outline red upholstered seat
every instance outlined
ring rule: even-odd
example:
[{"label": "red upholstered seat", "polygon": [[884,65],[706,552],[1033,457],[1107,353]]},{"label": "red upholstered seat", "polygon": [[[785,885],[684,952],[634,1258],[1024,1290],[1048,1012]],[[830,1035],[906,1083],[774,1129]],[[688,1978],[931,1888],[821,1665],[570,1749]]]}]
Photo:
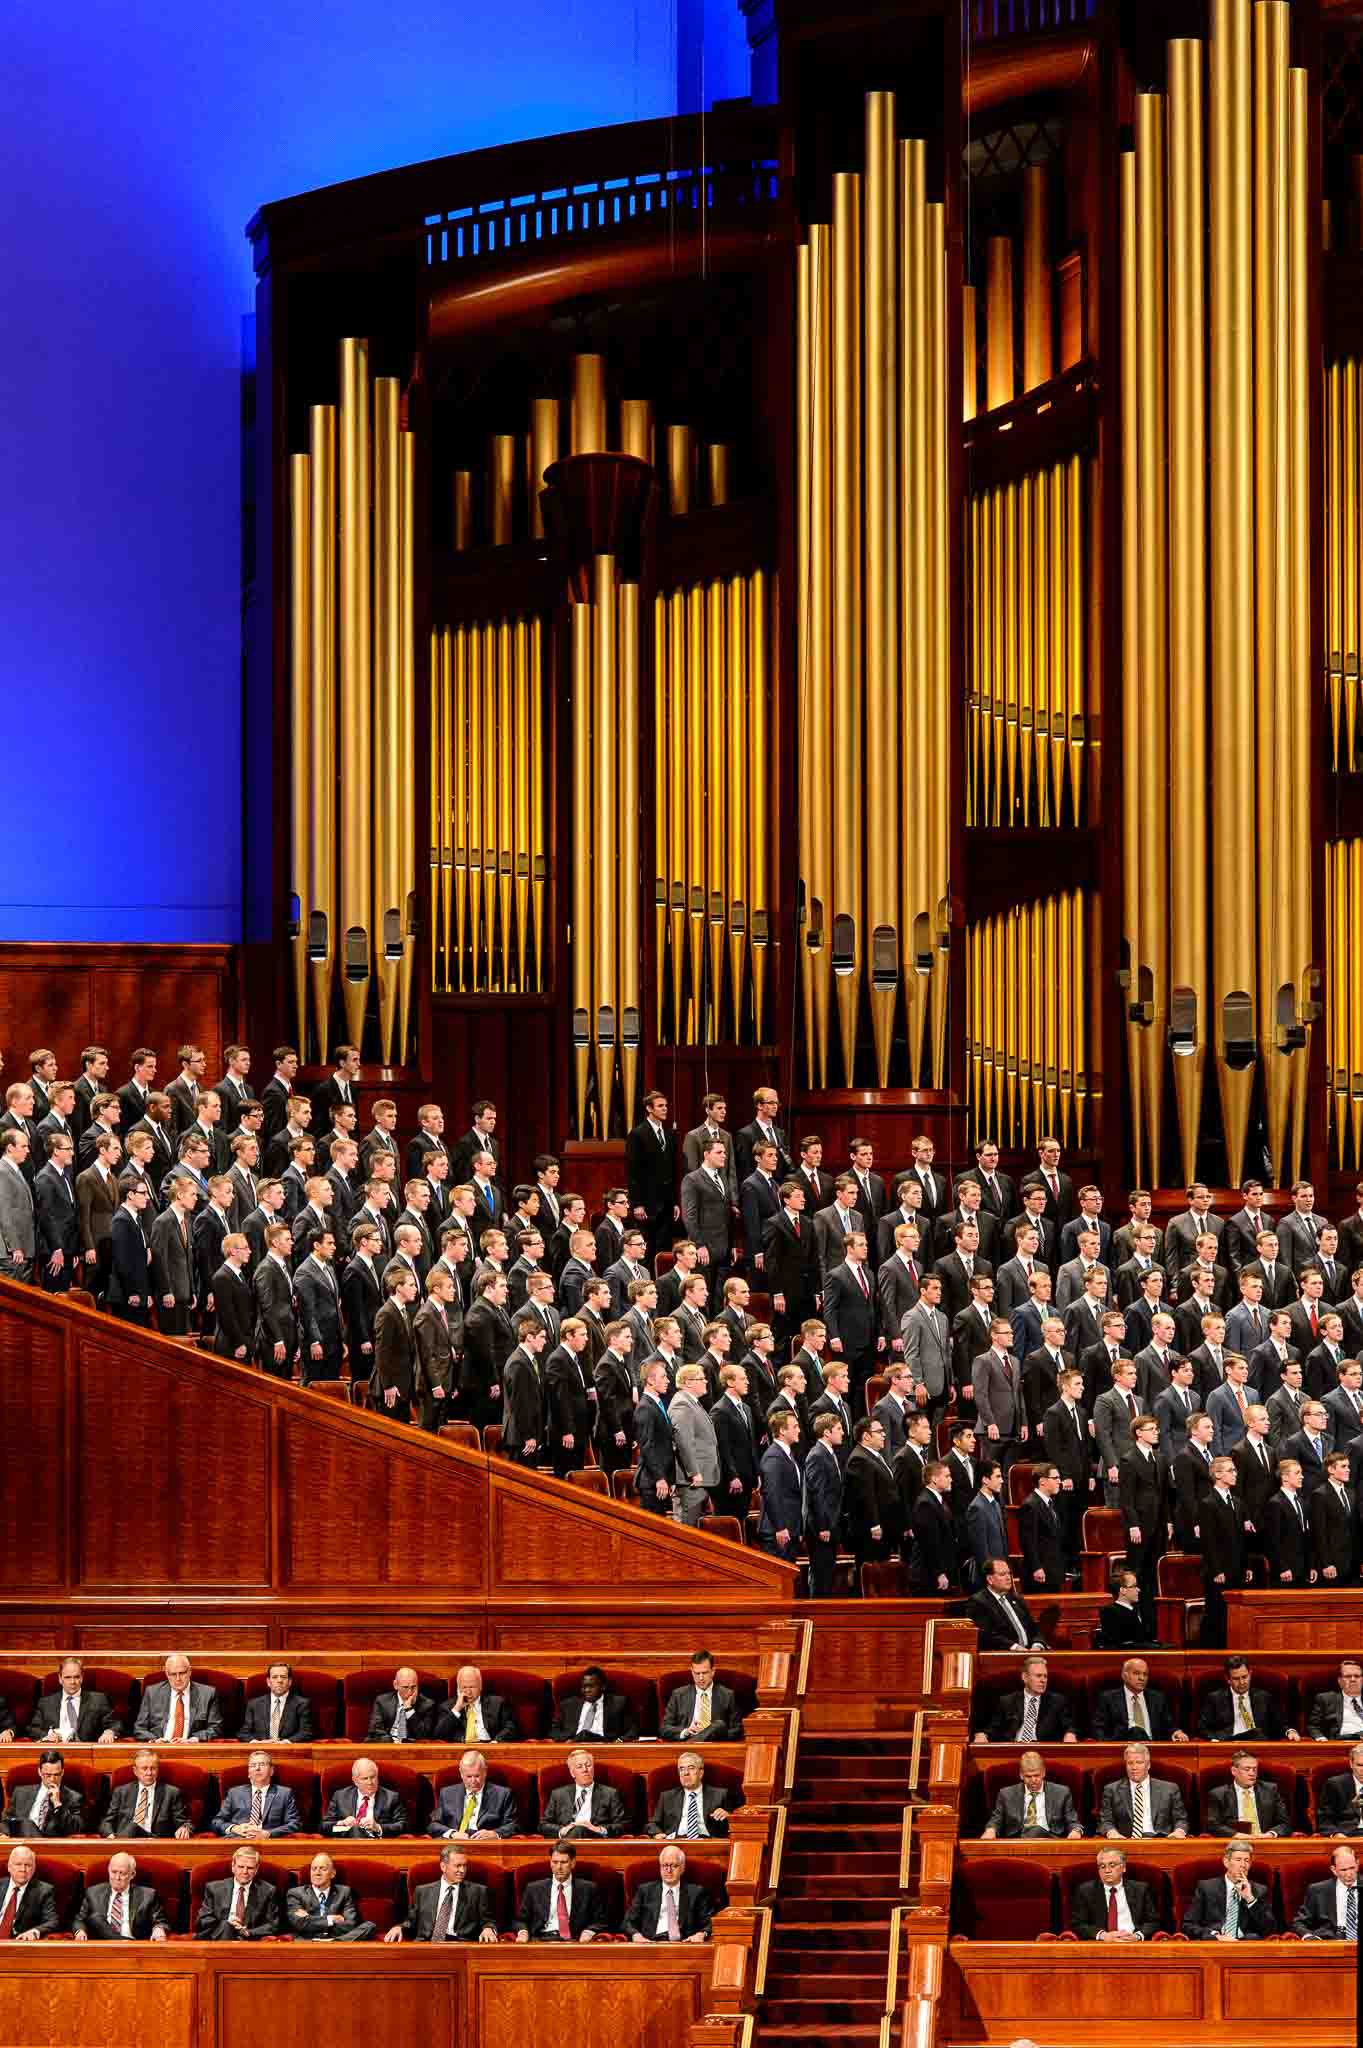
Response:
[{"label": "red upholstered seat", "polygon": [[[588,1856],[578,1855],[575,1866],[575,1874],[591,1881],[604,1896],[608,1926],[612,1930],[618,1929],[624,1911],[624,1890],[621,1871],[594,1862]],[[518,1867],[514,1872],[513,1893],[514,1899],[513,1912],[518,1911],[527,1885],[538,1880],[551,1878],[551,1868],[546,1854],[545,1861]]]},{"label": "red upholstered seat", "polygon": [[[1149,1885],[1154,1893],[1162,1929],[1169,1929],[1171,1910],[1171,1888],[1168,1875],[1159,1866],[1144,1862],[1137,1858],[1127,1858],[1126,1873],[1129,1877]],[[1075,1888],[1096,1875],[1096,1866],[1088,1862],[1067,1867],[1060,1872],[1061,1918],[1063,1928],[1069,1930],[1072,1918],[1072,1901]]]},{"label": "red upholstered seat", "polygon": [[1125,1533],[1119,1509],[1102,1506],[1094,1506],[1085,1509],[1082,1521],[1082,1534],[1083,1546],[1086,1551],[1108,1554],[1125,1548]]},{"label": "red upholstered seat", "polygon": [[[481,1884],[487,1888],[493,1913],[499,1928],[505,1930],[509,1925],[513,1914],[511,1872],[498,1864],[481,1860],[474,1854],[467,1858],[467,1880]],[[438,1881],[440,1874],[438,1858],[411,1863],[406,1873],[405,1884],[400,1877],[398,1895],[401,1913],[406,1914],[419,1887]]]},{"label": "red upholstered seat", "polygon": [[[629,1701],[640,1736],[649,1737],[656,1734],[659,1723],[656,1687],[653,1676],[603,1664],[606,1680],[606,1691],[620,1694]],[[554,1676],[550,1683],[555,1709],[562,1700],[579,1694],[583,1670],[579,1667]]]},{"label": "red upholstered seat", "polygon": [[1041,1865],[1012,1858],[974,1862],[958,1871],[953,1888],[952,1927],[960,1935],[979,1940],[1032,1940],[1054,1929],[1055,1900],[1052,1874]]},{"label": "red upholstered seat", "polygon": [[[84,1891],[86,1879],[83,1865],[37,1857],[35,1878],[53,1885],[59,1926],[63,1934],[68,1932]],[[103,1881],[107,1871],[107,1855],[102,1868],[89,1881]],[[115,1845],[110,1844],[109,1854],[114,1853]]]},{"label": "red upholstered seat", "polygon": [[[608,1753],[596,1754],[595,1779],[619,1792],[625,1809],[627,1833],[639,1833],[643,1823],[640,1813],[642,1787],[639,1774],[630,1767],[608,1761]],[[571,1783],[571,1774],[565,1762],[542,1766],[537,1773],[537,1791],[538,1811],[542,1813],[549,1794],[557,1787]]]},{"label": "red upholstered seat", "polygon": [[[175,1787],[181,1794],[192,1829],[197,1833],[206,1830],[219,1802],[215,1776],[212,1771],[184,1761],[163,1749],[158,1751],[158,1779]],[[113,1770],[110,1776],[110,1790],[133,1779],[133,1769],[130,1763]]]},{"label": "red upholstered seat", "polygon": [[633,1468],[615,1470],[611,1476],[611,1494],[616,1501],[632,1503],[638,1500],[633,1480]]},{"label": "red upholstered seat", "polygon": [[[508,1761],[506,1747],[492,1746],[484,1753],[488,1759],[488,1782],[508,1788],[513,1793],[519,1819],[519,1834],[533,1834],[536,1830],[539,1810],[536,1797],[535,1774],[528,1768]],[[458,1761],[431,1772],[427,1805],[422,1820],[423,1831],[438,1802],[440,1793],[446,1786],[461,1782]]]},{"label": "red upholstered seat", "polygon": [[35,1709],[39,1692],[39,1682],[29,1673],[6,1667],[0,1667],[0,1695],[8,1704],[14,1718],[17,1739],[24,1739]]},{"label": "red upholstered seat", "polygon": [[[393,1670],[399,1667],[395,1664],[393,1668],[377,1667],[347,1674],[343,1682],[344,1716],[344,1739],[353,1742],[365,1741],[375,1698],[393,1689]],[[412,1665],[417,1672],[420,1692],[442,1703],[448,1696],[448,1681],[444,1676],[421,1666]]]},{"label": "red upholstered seat", "polygon": [[702,1532],[735,1542],[743,1543],[743,1529],[737,1517],[721,1514],[701,1515],[698,1526]]},{"label": "red upholstered seat", "polygon": [[500,1455],[502,1438],[502,1424],[486,1424],[483,1430],[483,1448],[485,1453],[490,1456]]},{"label": "red upholstered seat", "polygon": [[[644,1823],[650,1818],[662,1793],[679,1786],[680,1782],[675,1761],[648,1769],[644,1782]],[[729,1792],[741,1794],[742,1784],[742,1767],[705,1759],[704,1784]]]},{"label": "red upholstered seat", "polygon": [[308,1391],[344,1401],[349,1401],[351,1381],[340,1378],[313,1379],[307,1383]]},{"label": "red upholstered seat", "polygon": [[610,1499],[610,1484],[608,1476],[603,1469],[597,1466],[591,1466],[569,1471],[565,1476],[568,1483],[594,1494]]},{"label": "red upholstered seat", "polygon": [[865,1414],[870,1415],[878,1401],[884,1397],[888,1390],[889,1382],[888,1375],[878,1373],[869,1375],[865,1384],[864,1394]]},{"label": "red upholstered seat", "polygon": [[[721,1909],[726,1902],[727,1861],[706,1853],[692,1844],[683,1844],[686,1860],[685,1879],[702,1884],[706,1890],[713,1910]],[[626,1906],[640,1885],[658,1879],[659,1871],[657,1856],[642,1858],[627,1865],[623,1874]]]},{"label": "red upholstered seat", "polygon": [[1159,1559],[1157,1567],[1157,1591],[1161,1597],[1191,1601],[1201,1601],[1203,1596],[1201,1561],[1197,1555],[1180,1551],[1169,1551]]},{"label": "red upholstered seat", "polygon": [[866,1561],[860,1567],[860,1590],[864,1598],[902,1598],[911,1595],[906,1569],[899,1560],[884,1561]]},{"label": "red upholstered seat", "polygon": [[484,1693],[505,1698],[513,1710],[523,1739],[535,1740],[547,1733],[550,1719],[548,1683],[543,1676],[512,1667],[480,1662]]},{"label": "red upholstered seat", "polygon": [[[979,1833],[987,1823],[1001,1789],[1020,1782],[1018,1763],[1019,1749],[1011,1748],[1006,1757],[985,1764],[977,1777],[978,1791],[977,1814],[968,1832]],[[1047,1777],[1070,1791],[1081,1826],[1088,1827],[1090,1823],[1088,1773],[1083,1761],[1077,1757],[1060,1758],[1049,1752],[1046,1758]]]},{"label": "red upholstered seat", "polygon": [[1035,1466],[1031,1461],[1019,1460],[1010,1467],[1008,1477],[1008,1503],[1013,1508],[1019,1508],[1034,1490],[1035,1478]]},{"label": "red upholstered seat", "polygon": [[[329,1740],[338,1738],[341,1720],[341,1680],[334,1674],[292,1666],[292,1688],[309,1701],[315,1740]],[[267,1675],[264,1669],[247,1674],[243,1684],[244,1698],[247,1702],[267,1690]]]}]

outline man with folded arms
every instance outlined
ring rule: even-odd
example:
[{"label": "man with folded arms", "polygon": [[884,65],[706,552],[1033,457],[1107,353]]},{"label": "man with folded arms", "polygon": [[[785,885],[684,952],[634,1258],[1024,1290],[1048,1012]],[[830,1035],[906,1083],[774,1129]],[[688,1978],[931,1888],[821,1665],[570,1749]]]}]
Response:
[{"label": "man with folded arms", "polygon": [[312,1859],[308,1881],[290,1888],[286,1894],[284,1916],[286,1930],[297,1939],[314,1940],[362,1941],[374,1938],[375,1928],[372,1922],[361,1920],[358,1907],[349,1887],[337,1881],[335,1863],[326,1852],[319,1851]]},{"label": "man with folded arms", "polygon": [[1077,1885],[1072,1898],[1071,1929],[1079,1939],[1113,1943],[1130,1943],[1149,1940],[1160,1929],[1155,1894],[1147,1883],[1126,1877],[1126,1857],[1120,1849],[1104,1846],[1096,1855],[1097,1878]]},{"label": "man with folded arms", "polygon": [[440,1850],[440,1880],[415,1888],[407,1921],[393,1925],[383,1937],[386,1944],[400,1943],[403,1939],[435,1942],[452,1941],[497,1942],[498,1933],[487,1887],[467,1879],[467,1859],[463,1849],[452,1845]]},{"label": "man with folded arms", "polygon": [[120,1939],[166,1941],[170,1924],[155,1887],[135,1885],[136,1860],[129,1852],[119,1851],[108,1862],[107,1882],[93,1884],[84,1891],[72,1928],[75,1941]]}]

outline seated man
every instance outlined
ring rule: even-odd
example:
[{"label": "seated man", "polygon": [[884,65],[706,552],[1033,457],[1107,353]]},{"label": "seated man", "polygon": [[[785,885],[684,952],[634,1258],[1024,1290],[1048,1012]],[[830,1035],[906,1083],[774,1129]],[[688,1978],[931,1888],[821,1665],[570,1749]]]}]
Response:
[{"label": "seated man", "polygon": [[301,1831],[301,1821],[292,1791],[274,1782],[274,1764],[267,1750],[253,1750],[248,1759],[248,1783],[235,1785],[226,1792],[219,1810],[211,1822],[212,1831],[218,1835],[251,1840],[291,1835]]},{"label": "seated man", "polygon": [[32,1849],[25,1844],[16,1844],[9,1854],[4,1882],[0,1882],[0,1927],[13,1941],[34,1942],[57,1933],[59,1929],[55,1890],[51,1884],[36,1877],[36,1858]]},{"label": "seated man", "polygon": [[589,1738],[599,1741],[632,1741],[638,1738],[638,1730],[632,1707],[624,1695],[608,1692],[606,1675],[598,1665],[584,1669],[578,1693],[564,1696],[559,1704],[550,1733],[550,1740],[571,1740]]},{"label": "seated man", "polygon": [[1190,1939],[1245,1940],[1265,1939],[1276,1932],[1276,1921],[1270,1907],[1268,1886],[1249,1877],[1253,1854],[1253,1841],[1239,1835],[1228,1842],[1223,1857],[1225,1876],[1200,1879],[1182,1919],[1182,1933]]},{"label": "seated man", "polygon": [[395,1670],[392,1688],[375,1696],[365,1740],[399,1743],[434,1739],[439,1708],[437,1701],[420,1690],[418,1674],[412,1667],[404,1666]]},{"label": "seated man", "polygon": [[1155,1640],[1154,1632],[1142,1608],[1140,1578],[1133,1570],[1123,1569],[1118,1573],[1112,1603],[1101,1611],[1095,1647],[1112,1650],[1152,1646]]},{"label": "seated man", "polygon": [[1197,1734],[1200,1740],[1241,1740],[1255,1734],[1270,1740],[1300,1740],[1298,1730],[1284,1726],[1281,1712],[1270,1694],[1253,1685],[1251,1666],[1242,1654],[1233,1654],[1226,1659],[1226,1684],[1212,1688],[1205,1696],[1199,1717]]},{"label": "seated man", "polygon": [[1304,1940],[1338,1939],[1357,1941],[1359,1928],[1358,1863],[1355,1851],[1346,1844],[1333,1849],[1330,1860],[1330,1876],[1307,1887],[1302,1903],[1293,1921],[1293,1930]]},{"label": "seated man", "polygon": [[1123,1752],[1124,1773],[1104,1786],[1097,1832],[1109,1838],[1163,1836],[1182,1838],[1188,1834],[1187,1815],[1182,1796],[1174,1783],[1150,1777],[1150,1752],[1146,1743],[1127,1743]]},{"label": "seated man", "polygon": [[513,1793],[505,1786],[488,1782],[486,1759],[477,1750],[469,1750],[459,1760],[460,1783],[444,1785],[427,1831],[432,1836],[449,1839],[507,1839],[520,1832],[520,1820]]},{"label": "seated man", "polygon": [[114,1853],[108,1864],[107,1882],[99,1882],[85,1888],[73,1924],[73,1936],[76,1941],[125,1939],[165,1941],[171,1928],[156,1887],[135,1885],[136,1861],[131,1853],[122,1851]]},{"label": "seated man", "polygon": [[1322,1786],[1317,1801],[1316,1831],[1323,1835],[1343,1836],[1363,1833],[1363,1743],[1354,1743],[1348,1753],[1349,1771],[1329,1777]]},{"label": "seated man", "polygon": [[667,1700],[661,1732],[663,1741],[737,1741],[742,1739],[743,1724],[733,1691],[715,1682],[715,1660],[708,1648],[694,1652],[690,1663],[691,1683],[676,1688]]},{"label": "seated man", "polygon": [[397,1793],[381,1785],[378,1766],[371,1758],[359,1758],[352,1764],[351,1785],[338,1788],[330,1797],[321,1825],[323,1836],[350,1835],[373,1840],[401,1835],[408,1831],[408,1818],[404,1802]]},{"label": "seated man", "polygon": [[1307,1722],[1307,1737],[1318,1740],[1358,1739],[1363,1736],[1363,1663],[1358,1658],[1346,1656],[1339,1663],[1337,1688],[1324,1690],[1312,1700]]},{"label": "seated man", "polygon": [[62,1659],[58,1674],[58,1691],[40,1696],[28,1730],[29,1740],[55,1744],[75,1742],[109,1744],[121,1737],[122,1725],[105,1694],[84,1688],[82,1662],[77,1656]]},{"label": "seated man", "polygon": [[591,1750],[578,1748],[569,1752],[566,1761],[572,1783],[554,1788],[547,1796],[538,1831],[549,1838],[573,1838],[585,1835],[606,1838],[623,1835],[627,1830],[627,1818],[621,1794],[609,1785],[595,1782],[595,1762]]},{"label": "seated man", "polygon": [[361,1941],[373,1939],[375,1931],[374,1923],[360,1919],[359,1911],[349,1887],[337,1880],[335,1863],[326,1852],[319,1851],[311,1860],[308,1882],[291,1887],[286,1894],[284,1910],[284,1929],[296,1939],[315,1940]]},{"label": "seated man", "polygon": [[1030,1838],[1073,1838],[1082,1835],[1070,1790],[1047,1779],[1045,1762],[1035,1749],[1025,1749],[1019,1759],[1019,1783],[1001,1787],[989,1820],[982,1833],[983,1840]]},{"label": "seated man", "polygon": [[622,1926],[633,1942],[687,1941],[701,1944],[710,1938],[712,1914],[705,1886],[684,1880],[686,1857],[680,1846],[669,1844],[659,1853],[659,1878],[639,1884],[626,1912]]},{"label": "seated man", "polygon": [[311,1706],[306,1696],[294,1689],[291,1665],[278,1659],[267,1668],[265,1693],[255,1695],[247,1702],[238,1739],[244,1742],[305,1743],[314,1740]]},{"label": "seated man", "polygon": [[521,1732],[513,1710],[507,1701],[499,1696],[484,1694],[482,1675],[478,1667],[467,1664],[456,1673],[456,1688],[454,1698],[442,1707],[436,1720],[435,1739],[458,1743],[504,1742],[520,1740]]},{"label": "seated man", "polygon": [[1065,1696],[1048,1690],[1048,1667],[1044,1655],[1032,1654],[1023,1658],[1021,1665],[1021,1690],[1004,1694],[998,1702],[987,1729],[977,1732],[974,1739],[977,1744],[992,1742],[1074,1742],[1077,1738],[1069,1702]]},{"label": "seated man", "polygon": [[1293,1833],[1291,1817],[1277,1789],[1271,1782],[1259,1780],[1259,1762],[1252,1753],[1244,1749],[1233,1752],[1231,1763],[1231,1783],[1214,1786],[1207,1795],[1205,1833],[1238,1837],[1243,1835],[1284,1837]]},{"label": "seated man", "polygon": [[1027,1649],[1044,1650],[1045,1644],[1018,1588],[1007,1557],[995,1556],[984,1559],[984,1587],[966,1604],[965,1615],[978,1629],[980,1651]]},{"label": "seated man", "polygon": [[1145,1657],[1129,1657],[1121,1667],[1121,1683],[1100,1693],[1095,1704],[1090,1731],[1091,1739],[1097,1741],[1119,1741],[1132,1734],[1159,1741],[1170,1740],[1185,1742],[1189,1739],[1184,1731],[1174,1726],[1172,1713],[1165,1693],[1149,1684],[1149,1667]]},{"label": "seated man", "polygon": [[1125,1852],[1107,1847],[1100,1849],[1096,1857],[1097,1878],[1075,1885],[1071,1906],[1071,1931],[1081,1940],[1128,1943],[1151,1939],[1160,1927],[1154,1890],[1143,1881],[1127,1878]]},{"label": "seated man", "polygon": [[103,1837],[169,1837],[186,1840],[192,1832],[182,1795],[176,1786],[159,1780],[159,1761],[155,1749],[143,1748],[133,1757],[133,1780],[113,1788],[100,1832]]},{"label": "seated man", "polygon": [[188,1742],[221,1740],[223,1734],[220,1702],[214,1687],[193,1683],[191,1661],[182,1653],[172,1653],[164,1660],[164,1679],[148,1686],[143,1693],[133,1733],[138,1741]]},{"label": "seated man", "polygon": [[526,1883],[517,1917],[516,1942],[536,1940],[591,1941],[597,1933],[608,1930],[605,1902],[592,1880],[575,1876],[576,1851],[569,1842],[556,1842],[550,1852],[550,1877]]},{"label": "seated man", "polygon": [[47,1749],[39,1757],[39,1778],[36,1784],[10,1784],[8,1805],[0,1821],[0,1835],[17,1838],[33,1837],[52,1839],[86,1834],[83,1805],[79,1792],[63,1784],[64,1764],[60,1750]]},{"label": "seated man", "polygon": [[391,1927],[383,1937],[387,1944],[399,1943],[404,1939],[424,1941],[464,1941],[497,1942],[498,1933],[488,1888],[467,1878],[467,1859],[463,1848],[448,1845],[440,1851],[440,1879],[414,1889],[407,1920]]},{"label": "seated man", "polygon": [[259,1876],[260,1855],[254,1845],[244,1844],[236,1848],[231,1859],[231,1876],[206,1883],[194,1931],[196,1938],[217,1941],[261,1939],[279,1933],[280,1901],[276,1887]]},{"label": "seated man", "polygon": [[741,1787],[729,1792],[704,1784],[705,1764],[703,1756],[696,1751],[685,1751],[677,1759],[679,1784],[661,1792],[646,1831],[650,1836],[677,1838],[724,1838],[728,1836],[730,1813],[744,1802]]}]

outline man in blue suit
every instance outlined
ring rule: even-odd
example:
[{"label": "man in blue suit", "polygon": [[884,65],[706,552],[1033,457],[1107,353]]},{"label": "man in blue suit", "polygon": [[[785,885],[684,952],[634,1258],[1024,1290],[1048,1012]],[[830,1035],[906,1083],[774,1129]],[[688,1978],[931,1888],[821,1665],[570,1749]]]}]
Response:
[{"label": "man in blue suit", "polygon": [[803,1520],[803,1482],[795,1451],[800,1433],[800,1417],[795,1410],[783,1407],[771,1410],[767,1418],[771,1440],[758,1468],[763,1502],[758,1542],[766,1549],[793,1562],[799,1546]]},{"label": "man in blue suit", "polygon": [[441,1789],[437,1807],[427,1828],[430,1835],[446,1839],[510,1838],[521,1831],[514,1795],[508,1787],[488,1781],[486,1758],[478,1750],[467,1750],[460,1759],[458,1783],[447,1784]]},{"label": "man in blue suit", "polygon": [[638,1449],[638,1466],[635,1482],[641,1506],[660,1515],[671,1516],[673,1512],[676,1466],[673,1433],[666,1407],[668,1376],[666,1362],[656,1359],[645,1366],[642,1382],[642,1394],[634,1413],[635,1438]]},{"label": "man in blue suit", "polygon": [[274,1766],[268,1751],[254,1750],[248,1758],[248,1783],[229,1788],[210,1826],[217,1835],[249,1840],[291,1835],[301,1832],[301,1821],[292,1791],[274,1782]]},{"label": "man in blue suit", "polygon": [[804,1520],[809,1562],[809,1597],[828,1597],[832,1590],[838,1552],[843,1480],[839,1451],[843,1436],[842,1420],[834,1413],[817,1415],[813,1425],[814,1442],[804,1465]]},{"label": "man in blue suit", "polygon": [[964,1520],[965,1552],[962,1560],[967,1590],[978,1591],[983,1587],[987,1561],[990,1557],[1007,1557],[1009,1550],[1002,1498],[1004,1479],[1002,1468],[996,1461],[981,1462],[978,1473],[978,1490],[968,1506]]}]

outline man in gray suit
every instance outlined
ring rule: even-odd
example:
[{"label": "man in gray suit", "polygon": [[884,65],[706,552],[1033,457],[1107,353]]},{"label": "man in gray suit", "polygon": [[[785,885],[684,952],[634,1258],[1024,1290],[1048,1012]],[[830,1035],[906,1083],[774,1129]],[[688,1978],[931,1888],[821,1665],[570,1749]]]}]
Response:
[{"label": "man in gray suit", "polygon": [[1106,1504],[1115,1507],[1118,1501],[1118,1474],[1122,1458],[1132,1449],[1131,1424],[1137,1416],[1149,1412],[1147,1405],[1136,1393],[1136,1368],[1134,1360],[1119,1360],[1113,1367],[1113,1385],[1100,1395],[1094,1404],[1093,1421]]},{"label": "man in gray suit", "polygon": [[679,1192],[684,1233],[697,1245],[701,1264],[708,1280],[712,1300],[719,1297],[728,1268],[730,1243],[730,1200],[725,1181],[725,1158],[723,1142],[715,1138],[704,1148],[700,1166],[683,1178]]},{"label": "man in gray suit", "polygon": [[[921,1412],[926,1412],[935,1425],[946,1411],[952,1390],[950,1329],[940,1308],[941,1280],[936,1274],[924,1274],[917,1303],[902,1316],[899,1328],[903,1361],[913,1380],[913,1397]],[[925,1390],[926,1400],[920,1399],[919,1388]]]},{"label": "man in gray suit", "polygon": [[24,1280],[31,1279],[35,1252],[35,1228],[33,1196],[24,1171],[29,1156],[30,1142],[26,1130],[10,1128],[5,1130],[0,1148],[0,1269],[9,1277]]},{"label": "man in gray suit", "polygon": [[1320,1232],[1328,1225],[1328,1219],[1314,1211],[1314,1186],[1308,1181],[1299,1181],[1292,1186],[1292,1207],[1279,1221],[1277,1231],[1281,1252],[1293,1275],[1299,1279],[1303,1268],[1318,1261]]},{"label": "man in gray suit", "polygon": [[1008,1839],[1075,1838],[1082,1834],[1071,1793],[1066,1787],[1048,1780],[1043,1759],[1035,1749],[1026,1749],[1019,1758],[1019,1783],[1001,1787],[989,1820],[982,1832],[982,1840]]},{"label": "man in gray suit", "polygon": [[706,1510],[711,1492],[719,1487],[720,1471],[716,1432],[707,1410],[702,1406],[700,1396],[706,1391],[707,1381],[703,1366],[684,1365],[677,1371],[675,1391],[667,1409],[672,1428],[681,1521],[695,1528]]},{"label": "man in gray suit", "polygon": [[164,1680],[149,1685],[144,1689],[133,1734],[141,1742],[173,1742],[214,1741],[222,1739],[222,1712],[216,1689],[193,1681],[190,1660],[182,1653],[171,1653],[163,1662]]},{"label": "man in gray suit", "polygon": [[119,1851],[108,1861],[107,1882],[96,1882],[85,1890],[72,1927],[75,1941],[135,1939],[166,1940],[170,1924],[155,1886],[134,1884],[137,1864],[130,1852]]},{"label": "man in gray suit", "polygon": [[723,1148],[721,1167],[728,1201],[735,1208],[739,1203],[739,1182],[736,1168],[733,1139],[726,1126],[727,1104],[723,1096],[713,1092],[704,1095],[702,1102],[705,1121],[685,1134],[683,1141],[683,1166],[687,1175],[697,1171],[704,1163],[709,1146],[717,1141]]},{"label": "man in gray suit", "polygon": [[1006,1318],[996,1317],[991,1326],[991,1348],[974,1360],[972,1378],[978,1417],[988,1454],[998,1461],[1006,1478],[1010,1464],[1020,1455],[1028,1434],[1019,1363],[1011,1351],[1012,1327]]},{"label": "man in gray suit", "polygon": [[1173,1783],[1150,1777],[1150,1751],[1145,1743],[1128,1743],[1123,1750],[1124,1773],[1103,1788],[1098,1827],[1100,1835],[1137,1839],[1150,1836],[1185,1837],[1188,1832],[1187,1814],[1181,1794]]}]

